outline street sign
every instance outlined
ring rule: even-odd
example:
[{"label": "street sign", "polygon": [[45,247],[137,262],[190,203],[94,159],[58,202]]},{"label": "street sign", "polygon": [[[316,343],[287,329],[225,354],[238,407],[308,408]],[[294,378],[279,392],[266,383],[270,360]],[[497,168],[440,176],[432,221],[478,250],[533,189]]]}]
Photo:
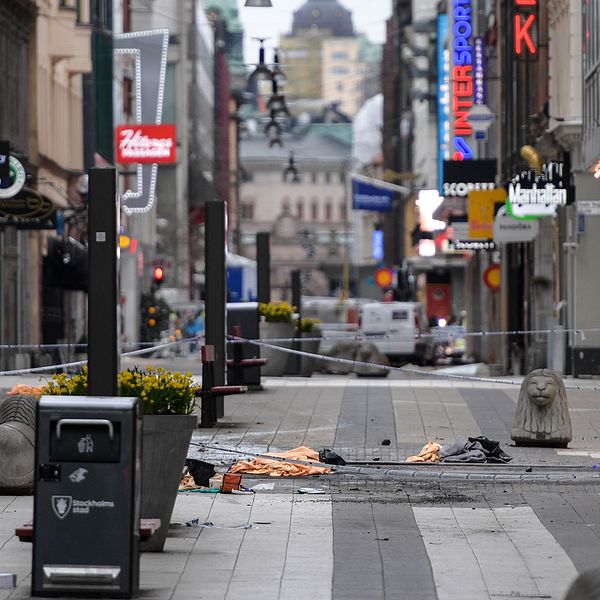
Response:
[{"label": "street sign", "polygon": [[474,104],[469,111],[468,120],[474,132],[486,132],[494,121],[496,120],[496,115],[491,111],[487,105],[483,104]]},{"label": "street sign", "polygon": [[500,265],[496,264],[492,264],[484,271],[483,276],[483,281],[490,291],[495,292],[499,290],[501,286],[501,272]]},{"label": "street sign", "polygon": [[537,236],[539,229],[539,220],[531,220],[515,219],[507,215],[497,215],[494,222],[493,231],[493,236],[494,242],[498,244],[524,242],[530,242]]},{"label": "street sign", "polygon": [[577,212],[580,214],[591,215],[600,215],[600,201],[594,200],[577,200],[576,203]]}]

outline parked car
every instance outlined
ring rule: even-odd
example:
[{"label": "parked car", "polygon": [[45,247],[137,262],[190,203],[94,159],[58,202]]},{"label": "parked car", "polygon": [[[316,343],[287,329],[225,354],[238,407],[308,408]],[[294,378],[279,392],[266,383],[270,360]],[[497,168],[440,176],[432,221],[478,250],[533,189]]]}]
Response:
[{"label": "parked car", "polygon": [[435,358],[435,343],[430,331],[426,312],[422,304],[415,302],[378,302],[362,305],[362,330],[365,338],[375,344],[381,352],[389,357],[391,362],[414,362],[421,366],[434,364]]}]

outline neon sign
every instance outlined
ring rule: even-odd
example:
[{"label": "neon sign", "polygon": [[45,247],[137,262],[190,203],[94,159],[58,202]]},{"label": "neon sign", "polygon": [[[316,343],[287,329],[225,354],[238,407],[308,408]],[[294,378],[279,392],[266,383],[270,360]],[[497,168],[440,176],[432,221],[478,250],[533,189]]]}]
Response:
[{"label": "neon sign", "polygon": [[472,33],[471,0],[454,0],[453,5],[454,24],[453,29],[454,38],[453,47],[453,71],[452,76],[453,84],[452,88],[453,92],[452,110],[454,135],[453,140],[454,149],[453,160],[465,160],[473,158],[473,152],[468,142],[465,138],[473,134],[472,127],[468,119],[470,109],[473,105],[473,49],[470,42]]},{"label": "neon sign", "polygon": [[[533,55],[538,51],[531,35],[531,30],[536,20],[536,13],[527,13],[517,12],[514,17],[514,50],[517,55],[521,55],[526,51]],[[526,6],[537,7],[537,0],[515,0],[515,7]]]}]

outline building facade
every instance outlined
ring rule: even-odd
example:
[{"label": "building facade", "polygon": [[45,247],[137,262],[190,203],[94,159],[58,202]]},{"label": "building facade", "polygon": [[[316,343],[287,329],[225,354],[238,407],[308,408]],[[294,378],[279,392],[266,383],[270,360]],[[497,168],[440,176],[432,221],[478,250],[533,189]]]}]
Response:
[{"label": "building facade", "polygon": [[246,137],[241,139],[240,158],[245,178],[241,186],[241,254],[253,260],[256,256],[256,233],[266,231],[271,232],[271,285],[274,299],[291,297],[291,271],[301,269],[303,274],[303,293],[310,295],[328,295],[341,291],[344,266],[350,264],[352,239],[348,199],[348,177],[350,162],[350,126],[345,124],[314,125],[310,131],[300,138],[289,137],[284,140],[285,146],[269,148],[264,137]]},{"label": "building facade", "polygon": [[[2,286],[0,297],[0,330],[4,344],[31,344],[62,341],[76,342],[85,330],[85,295],[81,286],[76,290],[48,278],[49,252],[70,235],[79,237],[82,228],[78,217],[83,207],[81,179],[84,167],[84,130],[83,126],[84,98],[83,75],[91,71],[90,24],[92,14],[89,2],[82,0],[4,1],[0,2],[0,20],[4,24],[0,33],[0,44],[3,48],[0,70],[4,82],[0,89],[0,139],[9,141],[12,155],[23,165],[28,180],[15,197],[3,200],[0,234],[0,279]],[[53,359],[38,352],[1,353],[3,368],[25,367]],[[18,201],[37,208],[29,215],[15,216],[11,209]]]}]

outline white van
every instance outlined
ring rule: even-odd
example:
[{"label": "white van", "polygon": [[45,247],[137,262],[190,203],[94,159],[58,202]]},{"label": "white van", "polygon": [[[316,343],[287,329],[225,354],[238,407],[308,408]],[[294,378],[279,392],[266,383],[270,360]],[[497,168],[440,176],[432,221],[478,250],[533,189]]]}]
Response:
[{"label": "white van", "polygon": [[392,362],[403,362],[410,361],[420,365],[433,364],[435,359],[435,344],[430,332],[427,316],[423,306],[416,302],[378,302],[362,305],[362,332],[367,341],[374,343],[382,353],[388,356]]}]

